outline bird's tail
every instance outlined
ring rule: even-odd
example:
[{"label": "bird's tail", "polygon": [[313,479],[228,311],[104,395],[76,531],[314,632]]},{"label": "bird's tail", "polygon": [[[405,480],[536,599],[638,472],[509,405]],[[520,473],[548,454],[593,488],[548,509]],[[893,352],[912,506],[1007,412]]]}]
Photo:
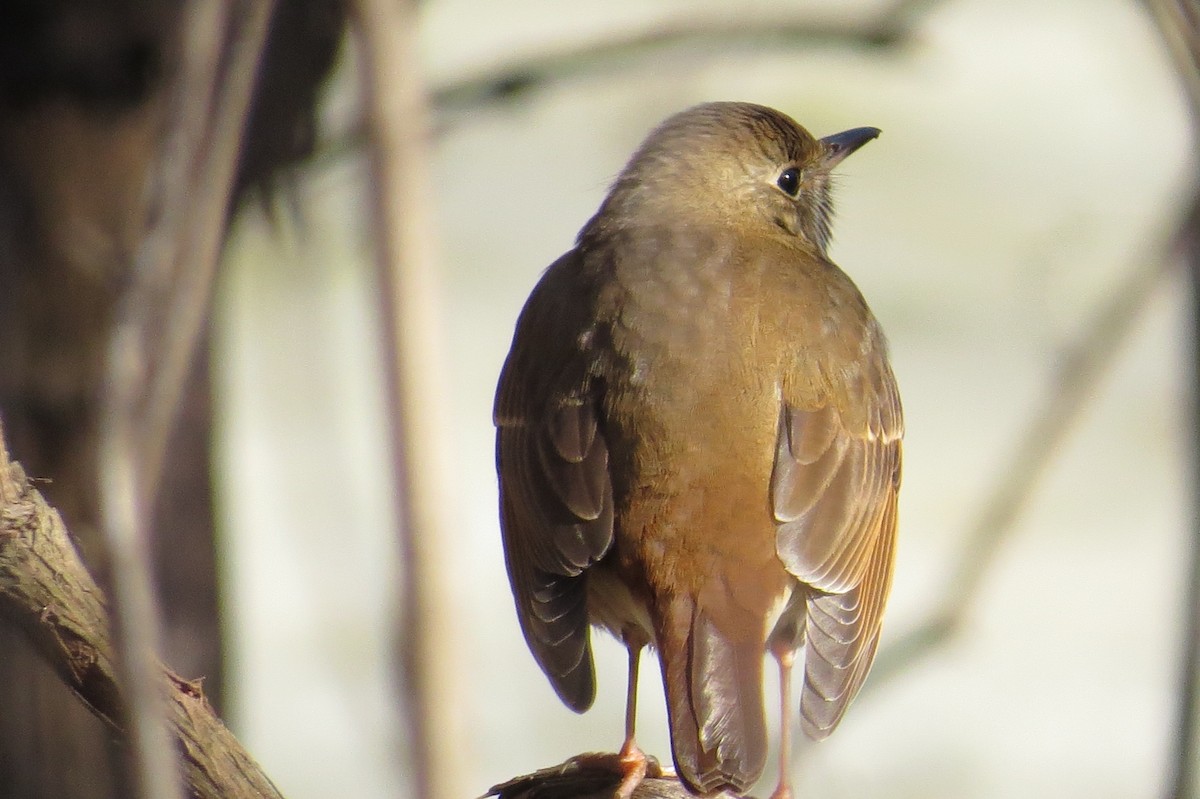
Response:
[{"label": "bird's tail", "polygon": [[724,789],[742,795],[756,782],[764,769],[767,747],[762,690],[763,642],[752,630],[722,631],[687,597],[672,598],[661,617],[658,643],[670,720],[673,754],[678,774],[695,793],[710,794]]}]

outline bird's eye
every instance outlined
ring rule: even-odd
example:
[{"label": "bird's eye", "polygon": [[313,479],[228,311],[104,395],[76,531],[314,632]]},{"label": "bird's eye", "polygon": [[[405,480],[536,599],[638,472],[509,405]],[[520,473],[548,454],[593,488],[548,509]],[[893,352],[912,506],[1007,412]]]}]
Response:
[{"label": "bird's eye", "polygon": [[786,194],[790,197],[794,198],[798,196],[800,188],[800,171],[795,167],[789,167],[782,172],[777,180],[777,186]]}]

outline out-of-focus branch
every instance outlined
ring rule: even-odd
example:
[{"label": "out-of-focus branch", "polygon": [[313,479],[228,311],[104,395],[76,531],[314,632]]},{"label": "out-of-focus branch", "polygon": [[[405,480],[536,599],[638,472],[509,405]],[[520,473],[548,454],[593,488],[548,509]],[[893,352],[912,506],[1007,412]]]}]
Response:
[{"label": "out-of-focus branch", "polygon": [[1200,125],[1200,0],[1145,0],[1158,26],[1190,104],[1193,115],[1194,126]]},{"label": "out-of-focus branch", "polygon": [[262,51],[274,6],[272,0],[221,0],[217,2],[188,2],[183,25],[184,56],[171,101],[170,125],[152,178],[150,207],[144,239],[135,257],[133,281],[122,300],[117,321],[118,335],[128,337],[119,354],[141,356],[127,395],[138,413],[136,458],[143,492],[148,499],[156,494],[162,460],[175,419],[180,391],[208,312],[245,125]]},{"label": "out-of-focus branch", "polygon": [[409,739],[416,767],[415,795],[432,799],[458,799],[469,794],[459,782],[455,748],[462,739],[462,683],[457,677],[461,662],[454,650],[453,592],[445,553],[452,544],[455,526],[450,519],[456,503],[451,490],[447,443],[440,437],[450,426],[443,422],[447,395],[438,316],[441,303],[435,255],[435,225],[430,201],[428,108],[418,58],[417,0],[358,0],[353,4],[354,30],[361,47],[361,73],[366,105],[374,237],[381,302],[385,380],[395,494],[399,507],[404,575],[402,659],[408,705]]},{"label": "out-of-focus branch", "polygon": [[[10,461],[0,428],[0,614],[23,630],[48,665],[113,732],[125,739],[128,710],[125,697],[117,681],[105,598],[78,557],[60,517],[31,486],[20,466]],[[156,696],[165,698],[168,727],[182,757],[189,793],[199,799],[281,799],[280,794],[210,708],[198,683],[186,682],[156,663],[151,683]]]},{"label": "out-of-focus branch", "polygon": [[183,58],[171,99],[171,125],[153,173],[147,228],[134,264],[131,285],[119,302],[109,347],[100,426],[101,517],[111,569],[120,671],[128,702],[128,724],[140,797],[162,799],[181,795],[174,752],[164,727],[156,657],[159,622],[150,572],[148,548],[148,515],[157,490],[162,463],[184,384],[207,312],[246,117],[273,2],[198,2],[186,3],[182,30]]},{"label": "out-of-focus branch", "polygon": [[893,0],[868,16],[816,18],[811,15],[749,17],[725,12],[713,14],[694,12],[666,19],[650,20],[639,27],[616,33],[606,33],[586,42],[579,42],[494,64],[474,74],[434,89],[433,103],[440,111],[457,110],[508,99],[551,82],[611,70],[675,47],[716,48],[723,49],[772,47],[791,48],[833,45],[884,48],[903,42],[921,12],[938,0]]},{"label": "out-of-focus branch", "polygon": [[[1195,207],[1185,223],[1181,235],[1181,258],[1188,275],[1191,291],[1191,459],[1191,545],[1185,575],[1185,602],[1182,613],[1179,679],[1171,752],[1165,795],[1171,799],[1191,799],[1200,794],[1200,207]],[[1200,161],[1200,0],[1147,0],[1189,101],[1194,142],[1193,157]]]},{"label": "out-of-focus branch", "polygon": [[[938,593],[939,603],[928,619],[883,650],[864,688],[874,691],[907,670],[952,638],[974,611],[974,603],[1001,544],[1007,539],[1058,452],[1135,326],[1156,287],[1176,263],[1187,221],[1177,224],[1167,245],[1145,259],[1119,284],[1080,335],[1077,343],[1062,355],[1043,404],[1035,413],[965,536],[965,544],[953,568],[947,587]],[[1185,220],[1195,215],[1200,207],[1200,194],[1192,198]]]},{"label": "out-of-focus branch", "polygon": [[1168,769],[1167,796],[1171,799],[1193,799],[1200,791],[1200,206],[1195,210],[1183,232],[1183,258],[1190,282],[1192,310],[1191,327],[1192,360],[1191,367],[1191,455],[1192,515],[1191,546],[1185,578],[1180,642],[1181,646],[1173,750]]},{"label": "out-of-focus branch", "polygon": [[[433,133],[443,132],[454,115],[467,113],[486,105],[507,102],[558,81],[625,68],[641,63],[660,64],[654,59],[667,49],[709,54],[741,48],[747,50],[768,47],[782,50],[823,45],[883,49],[903,45],[924,13],[941,0],[894,0],[866,17],[813,19],[813,15],[751,18],[727,13],[707,16],[698,12],[664,20],[652,20],[629,30],[599,34],[593,39],[503,60],[431,88],[430,104],[440,120]],[[354,126],[327,142],[316,155],[310,168],[327,167],[361,151],[366,135],[361,126]]]}]

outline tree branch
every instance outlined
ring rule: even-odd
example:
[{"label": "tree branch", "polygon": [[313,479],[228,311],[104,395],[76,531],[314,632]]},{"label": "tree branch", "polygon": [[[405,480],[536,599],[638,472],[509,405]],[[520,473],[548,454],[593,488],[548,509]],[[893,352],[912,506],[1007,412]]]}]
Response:
[{"label": "tree branch", "polygon": [[[0,614],[23,630],[43,659],[75,694],[121,738],[127,740],[128,707],[115,672],[110,623],[104,595],[81,562],[59,515],[31,485],[20,465],[10,460],[0,426]],[[282,799],[279,793],[212,710],[203,695],[200,683],[184,680],[158,664],[153,682],[166,700],[168,726],[182,757],[190,794],[198,799]]]},{"label": "tree branch", "polygon": [[[514,778],[491,788],[485,796],[500,799],[612,799],[621,777],[611,769],[589,765],[592,755],[585,754],[548,768]],[[633,792],[631,799],[695,799],[693,795],[676,777],[663,775],[656,777],[648,776],[640,782]],[[737,799],[731,793],[722,791],[709,799]],[[603,759],[615,759],[616,755],[599,755]]]},{"label": "tree branch", "polygon": [[179,794],[178,778],[154,686],[160,625],[150,571],[148,519],[160,480],[164,455],[209,305],[247,112],[274,3],[225,1],[185,3],[182,65],[173,89],[171,125],[153,172],[151,214],[132,269],[132,283],[120,300],[108,350],[98,447],[102,527],[111,564],[119,665],[127,691],[129,735],[132,740],[139,795],[147,799],[165,799]]}]

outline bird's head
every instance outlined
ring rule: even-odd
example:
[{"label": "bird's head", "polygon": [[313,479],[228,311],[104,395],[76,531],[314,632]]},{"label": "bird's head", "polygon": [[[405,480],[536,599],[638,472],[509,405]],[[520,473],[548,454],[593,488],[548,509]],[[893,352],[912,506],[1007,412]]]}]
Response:
[{"label": "bird's head", "polygon": [[881,132],[873,127],[856,128],[818,140],[791,118],[768,107],[741,102],[719,102],[695,106],[670,117],[648,136],[616,181],[603,210],[631,223],[667,220],[674,225],[711,223],[736,227],[748,233],[782,234],[799,237],[823,254],[829,241],[832,209],[830,174],[835,165]]}]

